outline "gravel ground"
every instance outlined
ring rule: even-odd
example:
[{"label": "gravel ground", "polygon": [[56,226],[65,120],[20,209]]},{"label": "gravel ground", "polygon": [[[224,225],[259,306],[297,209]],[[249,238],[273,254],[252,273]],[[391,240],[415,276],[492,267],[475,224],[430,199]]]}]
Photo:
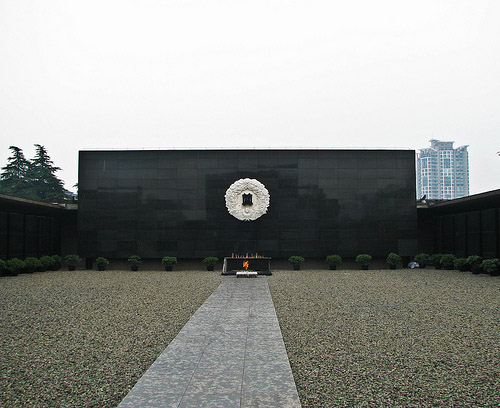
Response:
[{"label": "gravel ground", "polygon": [[[343,271],[277,271],[268,280],[303,407],[499,407],[500,401],[500,278],[449,271],[425,270]],[[191,316],[223,279],[215,272],[105,271],[60,271],[0,278],[0,407],[115,407]]]},{"label": "gravel ground", "polygon": [[222,278],[217,272],[104,271],[59,271],[0,278],[0,407],[115,407],[144,372],[181,329],[189,318],[221,282]]},{"label": "gravel ground", "polygon": [[453,271],[423,270],[323,271],[298,271],[276,272],[268,280],[300,397],[303,407],[500,407],[500,278]]}]

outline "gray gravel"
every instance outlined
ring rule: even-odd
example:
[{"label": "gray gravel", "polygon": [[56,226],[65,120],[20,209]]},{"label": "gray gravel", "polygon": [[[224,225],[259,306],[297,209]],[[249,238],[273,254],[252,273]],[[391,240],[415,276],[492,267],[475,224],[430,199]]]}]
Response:
[{"label": "gray gravel", "polygon": [[298,271],[276,272],[268,280],[300,397],[303,407],[497,407],[500,403],[500,278],[453,271],[424,270],[322,271]]},{"label": "gray gravel", "polygon": [[144,372],[181,329],[189,318],[221,282],[222,278],[217,272],[111,271],[59,271],[0,278],[0,407],[115,407]]},{"label": "gray gravel", "polygon": [[[350,271],[277,271],[268,280],[303,407],[491,407],[500,405],[500,278],[452,271],[423,270],[375,271]],[[217,272],[105,271],[59,271],[0,278],[0,407],[115,407],[196,310],[222,281]]]}]

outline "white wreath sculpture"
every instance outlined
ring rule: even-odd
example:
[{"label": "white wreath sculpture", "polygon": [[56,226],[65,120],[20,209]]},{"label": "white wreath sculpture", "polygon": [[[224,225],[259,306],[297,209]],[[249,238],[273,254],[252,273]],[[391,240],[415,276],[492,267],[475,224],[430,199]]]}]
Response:
[{"label": "white wreath sculpture", "polygon": [[[227,190],[225,196],[226,206],[230,214],[236,218],[243,221],[250,221],[255,220],[267,212],[270,201],[270,196],[268,191],[262,183],[255,179],[246,178],[235,181]],[[242,201],[243,194],[247,194],[252,193],[252,205],[243,206]]]}]

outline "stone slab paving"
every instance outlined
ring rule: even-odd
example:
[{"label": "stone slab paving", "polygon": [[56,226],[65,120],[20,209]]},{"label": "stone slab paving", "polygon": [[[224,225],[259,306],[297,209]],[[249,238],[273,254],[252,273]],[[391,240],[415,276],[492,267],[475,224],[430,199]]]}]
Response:
[{"label": "stone slab paving", "polygon": [[118,408],[149,407],[203,408],[207,407],[228,408],[301,407],[269,289],[266,277],[260,276],[255,279],[240,279],[228,276],[191,318],[175,338],[142,377],[120,404]]}]

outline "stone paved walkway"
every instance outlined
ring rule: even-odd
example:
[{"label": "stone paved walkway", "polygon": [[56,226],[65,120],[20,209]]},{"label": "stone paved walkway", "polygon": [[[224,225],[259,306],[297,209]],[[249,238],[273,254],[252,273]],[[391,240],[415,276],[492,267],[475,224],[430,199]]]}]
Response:
[{"label": "stone paved walkway", "polygon": [[300,403],[284,345],[266,277],[250,278],[227,277],[192,317],[176,337],[152,365],[120,404],[119,408],[137,407],[220,408],[281,407],[300,408]]}]

